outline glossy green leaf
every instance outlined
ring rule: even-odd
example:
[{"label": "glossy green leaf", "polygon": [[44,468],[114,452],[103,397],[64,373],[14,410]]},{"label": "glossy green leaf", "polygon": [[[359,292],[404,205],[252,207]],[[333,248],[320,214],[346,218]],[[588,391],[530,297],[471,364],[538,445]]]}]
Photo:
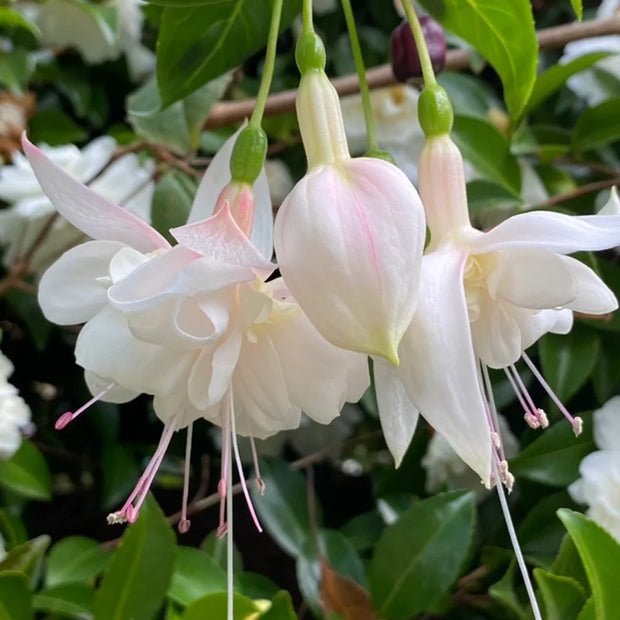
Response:
[{"label": "glossy green leaf", "polygon": [[510,615],[512,617],[522,620],[526,620],[527,616],[524,607],[519,600],[515,591],[515,574],[517,571],[516,561],[512,560],[505,573],[499,581],[489,587],[489,594],[500,603]]},{"label": "glossy green leaf", "polygon": [[578,119],[574,129],[572,138],[574,149],[579,153],[603,146],[620,139],[620,115],[618,111],[620,107],[620,97],[613,97],[602,102],[594,107],[587,109]]},{"label": "glossy green leaf", "polygon": [[[184,620],[191,620],[222,619],[227,618],[227,592],[221,592],[207,595],[188,606],[181,617]],[[260,610],[253,601],[235,592],[233,602],[234,620],[254,620]]]},{"label": "glossy green leaf", "polygon": [[76,618],[80,620],[89,620],[93,618],[92,611],[92,606],[94,599],[94,587],[85,583],[66,583],[53,587],[44,589],[35,594],[33,601],[33,607],[38,612],[45,612],[71,618]]},{"label": "glossy green leaf", "polygon": [[224,75],[204,85],[181,101],[163,109],[155,77],[149,80],[128,97],[127,104],[129,121],[136,132],[145,139],[164,144],[173,150],[183,154],[187,153],[198,148],[200,131],[213,104],[220,98],[230,81],[229,75]]},{"label": "glossy green leaf", "polygon": [[468,116],[474,116],[486,120],[490,109],[502,109],[502,105],[494,91],[489,85],[478,77],[466,73],[445,71],[437,75],[438,82],[447,92],[454,109],[466,111]]},{"label": "glossy green leaf", "polygon": [[65,113],[56,109],[49,109],[39,111],[33,115],[29,123],[29,139],[34,143],[44,142],[52,146],[85,141],[88,137],[88,133]]},{"label": "glossy green leaf", "polygon": [[14,45],[18,47],[23,45],[29,48],[35,47],[41,34],[39,28],[31,21],[16,11],[10,8],[0,7],[0,35],[10,39]]},{"label": "glossy green leaf", "polygon": [[573,9],[575,13],[578,20],[581,21],[582,19],[583,11],[582,0],[570,0]]},{"label": "glossy green leaf", "polygon": [[598,620],[596,613],[596,609],[594,599],[592,596],[586,603],[582,609],[577,619],[578,620]]},{"label": "glossy green leaf", "polygon": [[0,572],[5,571],[19,571],[31,579],[32,584],[37,581],[44,555],[51,541],[50,537],[46,535],[42,535],[35,538],[13,548],[8,554],[0,563]]},{"label": "glossy green leaf", "polygon": [[502,80],[505,102],[512,118],[518,117],[526,103],[535,82],[536,74],[538,47],[531,6],[529,0],[515,0],[499,3],[495,0],[424,0],[420,3],[446,28],[465,40],[480,52],[494,68]]},{"label": "glossy green leaf", "polygon": [[186,223],[191,207],[196,189],[195,183],[184,173],[175,169],[167,172],[159,180],[154,191],[151,209],[152,226],[171,241],[170,229]]},{"label": "glossy green leaf", "polygon": [[[362,586],[366,587],[366,574],[359,555],[352,545],[339,531],[324,529],[319,531],[318,542],[321,554],[326,560],[329,565],[341,575],[349,577]],[[306,541],[297,559],[296,570],[299,587],[307,604],[318,614],[320,610],[319,592],[320,576],[320,565],[316,541],[310,536]]]},{"label": "glossy green leaf", "polygon": [[75,536],[62,539],[52,547],[47,560],[47,567],[45,579],[46,585],[50,587],[69,582],[82,582],[89,581],[101,573],[106,566],[110,553],[101,548],[98,542],[90,538],[79,536]]},{"label": "glossy green leaf", "polygon": [[0,532],[4,539],[6,548],[10,549],[24,542],[28,539],[28,536],[26,528],[20,517],[15,514],[9,509],[1,508],[0,511]]},{"label": "glossy green leaf", "polygon": [[27,89],[27,85],[35,66],[32,57],[25,49],[17,48],[9,52],[0,55],[0,86],[4,86],[19,96],[24,95]]},{"label": "glossy green leaf", "polygon": [[127,527],[121,543],[113,555],[96,596],[94,607],[94,620],[151,620],[162,604],[171,579],[176,553],[175,536],[168,522],[154,499],[149,495],[140,512],[140,516],[134,525]]},{"label": "glossy green leaf", "polygon": [[492,181],[481,179],[477,179],[467,183],[467,198],[470,215],[475,216],[480,212],[492,208],[513,209],[519,207],[523,204],[521,199],[511,191],[507,189],[503,186]]},{"label": "glossy green leaf", "polygon": [[618,588],[618,566],[620,566],[620,544],[606,531],[582,514],[566,509],[561,509],[558,514],[574,541],[585,567],[592,590],[597,620],[613,620],[617,618],[620,607],[620,588]]},{"label": "glossy green leaf", "polygon": [[608,57],[610,53],[601,52],[583,55],[568,63],[554,65],[539,75],[523,112],[524,117],[537,107],[551,95],[564,85],[571,76],[590,67],[603,58]]},{"label": "glossy green leaf", "polygon": [[235,574],[234,580],[235,586],[235,590],[247,597],[254,600],[261,599],[272,599],[281,589],[270,579],[258,573],[245,571]]},{"label": "glossy green leaf", "polygon": [[551,572],[556,575],[569,577],[578,582],[586,593],[590,591],[588,581],[583,564],[573,540],[567,533],[564,538],[560,546],[560,550],[551,567]]},{"label": "glossy green leaf", "polygon": [[540,358],[543,375],[561,401],[566,402],[583,386],[592,372],[596,363],[600,348],[600,339],[597,333],[587,327],[576,324],[569,334],[564,335],[552,334],[547,334],[539,343]]},{"label": "glossy green leaf", "polygon": [[261,616],[261,620],[298,620],[294,610],[291,598],[289,593],[285,591],[281,591],[276,594],[272,600],[272,606],[266,613]]},{"label": "glossy green leaf", "polygon": [[[199,547],[208,554],[223,570],[227,570],[227,542],[226,537],[220,538],[217,537],[217,532],[215,529],[207,535]],[[237,547],[233,541],[233,565],[235,573],[241,572],[243,568],[242,556]]]},{"label": "glossy green leaf", "polygon": [[181,546],[178,550],[171,583],[167,595],[174,601],[184,606],[208,594],[221,591],[226,589],[226,573],[213,558],[206,553],[197,549]]},{"label": "glossy green leaf", "polygon": [[511,154],[508,141],[495,127],[487,121],[477,118],[457,115],[454,122],[453,135],[454,140],[466,159],[482,174],[490,180],[498,183],[514,194],[519,195],[521,190],[521,172],[516,158]]},{"label": "glossy green leaf", "polygon": [[0,461],[0,485],[28,499],[41,500],[51,500],[51,478],[47,462],[39,450],[29,440],[24,440],[20,448],[9,461]]},{"label": "glossy green leaf", "polygon": [[620,364],[618,364],[618,352],[620,349],[620,334],[616,333],[607,333],[601,340],[601,345],[598,357],[593,371],[591,375],[592,383],[598,402],[602,404],[615,394],[620,384]]},{"label": "glossy green leaf", "polygon": [[[303,474],[290,468],[288,464],[283,461],[275,459],[263,459],[260,466],[262,478],[265,484],[265,494],[261,497],[253,485],[252,492],[255,506],[261,523],[282,549],[292,556],[300,555],[303,546],[310,533],[310,523],[307,508],[307,481]],[[319,512],[319,501],[315,499],[315,507]],[[320,513],[317,517],[320,523]]]},{"label": "glossy green leaf", "polygon": [[0,620],[34,620],[34,612],[32,606],[32,597],[27,578],[19,572],[8,571],[0,573]]},{"label": "glossy green leaf", "polygon": [[517,479],[523,477],[546,485],[564,487],[576,480],[579,476],[578,470],[581,460],[595,448],[592,438],[591,416],[587,417],[581,414],[585,421],[583,431],[579,437],[575,437],[572,427],[567,421],[562,420],[541,432],[538,438],[522,450],[520,454],[510,461],[510,469]]},{"label": "glossy green leaf", "polygon": [[370,589],[373,605],[381,615],[397,620],[408,618],[427,609],[447,593],[458,576],[473,539],[476,510],[475,496],[472,492],[457,491],[437,495],[426,500],[418,502],[395,523],[387,528],[376,545],[370,567]]},{"label": "glossy green leaf", "polygon": [[545,571],[539,568],[535,568],[533,573],[544,603],[545,612],[544,617],[547,620],[566,620],[570,618],[576,618],[586,601],[586,594],[582,586],[575,580],[569,577],[559,576]]},{"label": "glossy green leaf", "polygon": [[[165,107],[185,97],[206,83],[232,69],[265,45],[271,17],[271,0],[255,0],[248,2],[241,0],[230,0],[226,2],[210,2],[197,7],[167,6],[163,13],[157,49],[157,77],[162,101]],[[288,26],[301,7],[299,0],[292,0],[284,4],[281,23],[283,28]]]}]

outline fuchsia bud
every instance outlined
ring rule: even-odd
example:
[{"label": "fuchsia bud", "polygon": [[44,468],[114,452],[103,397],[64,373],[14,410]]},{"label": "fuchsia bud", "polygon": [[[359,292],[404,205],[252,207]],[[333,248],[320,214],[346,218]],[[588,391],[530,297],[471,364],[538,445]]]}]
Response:
[{"label": "fuchsia bud", "polygon": [[[401,82],[406,82],[409,78],[422,77],[420,60],[415,42],[408,21],[404,20],[392,33],[391,44],[391,61],[393,73],[396,79]],[[419,19],[428,48],[434,72],[438,73],[444,67],[446,58],[446,43],[442,26],[426,15],[422,15]]]}]

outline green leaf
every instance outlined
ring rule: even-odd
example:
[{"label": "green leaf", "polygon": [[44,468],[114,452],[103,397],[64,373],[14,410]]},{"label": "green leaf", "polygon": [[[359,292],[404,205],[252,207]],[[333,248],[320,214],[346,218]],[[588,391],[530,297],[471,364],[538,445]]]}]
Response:
[{"label": "green leaf", "polygon": [[[221,592],[207,595],[188,606],[182,616],[182,620],[193,620],[222,619],[227,617],[227,592]],[[253,601],[235,592],[233,602],[234,620],[254,620],[260,610]]]},{"label": "green leaf", "polygon": [[598,620],[596,613],[596,609],[594,599],[592,596],[586,603],[582,609],[577,619],[578,620]]},{"label": "green leaf", "polygon": [[545,378],[560,400],[567,402],[584,384],[592,372],[596,363],[600,348],[600,339],[597,333],[585,326],[577,324],[567,335],[547,334],[539,343],[540,360]]},{"label": "green leaf", "polygon": [[19,13],[9,8],[0,7],[0,35],[11,39],[12,43],[16,46],[23,46],[31,48],[36,46],[41,34],[38,27]]},{"label": "green leaf", "polygon": [[501,109],[502,105],[490,85],[478,77],[467,74],[446,71],[441,73],[437,76],[438,83],[447,91],[454,110],[467,110],[467,115],[487,120],[489,111],[491,108]]},{"label": "green leaf", "polygon": [[478,118],[456,115],[454,123],[453,134],[454,140],[466,159],[482,174],[489,179],[498,183],[517,196],[521,193],[521,173],[517,160],[510,152],[509,144],[505,137],[492,125],[486,121]]},{"label": "green leaf", "polygon": [[32,57],[25,49],[17,48],[9,52],[0,55],[0,86],[5,86],[19,96],[24,95],[28,87],[28,81],[35,67]]},{"label": "green leaf", "polygon": [[618,359],[618,350],[620,350],[620,334],[616,333],[607,333],[601,341],[600,351],[593,371],[591,375],[592,382],[598,402],[602,404],[615,394],[620,383],[620,364],[617,363]]},{"label": "green leaf", "polygon": [[520,620],[526,620],[526,615],[523,606],[519,600],[515,591],[515,581],[516,563],[513,559],[510,563],[506,572],[499,581],[489,587],[489,594],[500,603],[505,610],[510,614],[510,617],[518,618]]},{"label": "green leaf", "polygon": [[557,575],[569,577],[578,582],[584,590],[589,592],[589,585],[583,564],[573,540],[567,533],[564,538],[561,544],[558,554],[551,567],[551,572]]},{"label": "green leaf", "polygon": [[[261,459],[261,473],[265,486],[265,492],[262,497],[253,487],[252,492],[255,506],[262,524],[279,546],[290,555],[295,557],[301,554],[304,543],[310,532],[310,525],[307,507],[307,484],[306,479],[301,473],[290,468],[288,464],[283,461],[275,459]],[[318,501],[315,497],[315,507],[319,510]],[[320,514],[316,518],[320,523]]]},{"label": "green leaf", "polygon": [[[232,69],[265,45],[271,17],[271,0],[254,0],[250,2],[241,0],[207,2],[197,7],[166,6],[163,13],[157,48],[157,77],[162,101],[165,107],[186,96],[204,84]],[[300,0],[292,0],[284,4],[280,29],[286,28],[301,8]]]},{"label": "green leaf", "polygon": [[24,440],[20,448],[9,461],[0,461],[0,485],[21,496],[30,499],[47,501],[51,500],[51,478],[47,462],[39,450],[28,440]]},{"label": "green leaf", "polygon": [[[204,551],[223,569],[227,570],[227,541],[225,537],[221,538],[217,538],[217,531],[215,530],[208,534],[199,547]],[[236,573],[242,571],[243,567],[242,557],[237,547],[233,541],[233,572]]]},{"label": "green leaf", "polygon": [[37,350],[44,351],[51,333],[52,326],[50,322],[45,319],[36,296],[29,291],[14,289],[7,291],[4,297],[15,311],[27,329]]},{"label": "green leaf", "polygon": [[9,553],[0,563],[0,572],[9,571],[19,571],[29,577],[33,584],[37,581],[45,552],[49,545],[51,540],[49,536],[42,535],[15,547]]},{"label": "green leaf", "polygon": [[[350,577],[363,587],[366,587],[366,574],[360,556],[349,541],[339,531],[324,529],[319,531],[318,542],[321,555],[326,559],[328,564],[341,575]],[[313,537],[308,537],[297,560],[296,569],[298,584],[306,602],[318,616],[320,610],[319,590],[320,576],[320,568],[319,557],[316,543]]]},{"label": "green leaf", "polygon": [[67,583],[50,588],[43,589],[36,594],[33,599],[33,605],[36,611],[59,615],[63,617],[77,618],[81,620],[92,619],[92,606],[94,599],[94,587],[85,583]]},{"label": "green leaf", "polygon": [[595,448],[592,438],[591,424],[586,421],[583,431],[579,437],[575,437],[572,427],[567,421],[562,420],[541,432],[538,438],[529,445],[516,457],[510,461],[510,469],[517,479],[521,477],[547,485],[563,487],[568,485],[579,477],[578,468],[582,459]]},{"label": "green leaf", "polygon": [[110,553],[101,548],[98,542],[90,538],[79,536],[64,538],[53,546],[48,556],[45,580],[47,586],[51,587],[68,582],[84,582],[89,581],[100,574],[106,568]]},{"label": "green leaf", "polygon": [[620,566],[620,545],[611,535],[595,523],[582,514],[566,509],[560,509],[558,515],[574,541],[585,567],[592,590],[597,620],[613,620],[617,618],[620,607],[620,588],[618,588],[618,566]]},{"label": "green leaf", "polygon": [[0,531],[5,541],[5,545],[8,550],[27,540],[28,536],[26,528],[20,517],[15,514],[9,509],[2,508],[0,511]]},{"label": "green leaf", "polygon": [[285,591],[280,591],[273,597],[271,608],[266,613],[261,616],[261,620],[297,620],[297,616],[295,613],[289,593]]},{"label": "green leaf", "polygon": [[140,474],[139,467],[133,454],[124,446],[114,443],[107,442],[103,444],[101,463],[102,482],[101,487],[101,501],[103,509],[110,509],[122,501],[132,489]]},{"label": "green leaf", "polygon": [[34,612],[32,606],[32,597],[27,578],[20,572],[7,571],[0,574],[0,620],[34,620]]},{"label": "green leaf", "polygon": [[184,173],[178,170],[170,170],[161,177],[156,186],[154,191],[151,210],[152,223],[153,227],[169,240],[173,242],[169,229],[186,224],[196,190],[196,186],[192,180]]},{"label": "green leaf", "polygon": [[503,186],[492,181],[488,181],[483,179],[477,179],[467,183],[467,198],[470,215],[475,216],[481,211],[492,208],[513,209],[523,205],[522,200],[512,192],[508,190]]},{"label": "green leaf", "polygon": [[587,109],[578,119],[573,132],[572,138],[573,146],[576,152],[580,153],[603,146],[620,139],[620,116],[617,112],[620,108],[620,97],[613,97],[592,108]]},{"label": "green leaf", "polygon": [[583,606],[586,600],[586,596],[583,587],[575,580],[569,577],[559,576],[545,571],[537,567],[533,572],[535,578],[542,596],[545,608],[544,618],[547,620],[565,620],[569,618],[576,618]]},{"label": "green leaf", "polygon": [[206,595],[226,589],[226,573],[213,558],[206,553],[197,549],[181,546],[178,551],[168,595],[172,600],[181,605],[185,606]]},{"label": "green leaf", "polygon": [[52,146],[63,145],[69,143],[85,141],[88,137],[88,133],[63,112],[55,109],[37,111],[29,121],[29,139],[34,143],[44,142]]},{"label": "green leaf", "polygon": [[370,568],[370,589],[373,605],[380,614],[394,620],[409,618],[427,609],[445,595],[458,576],[473,539],[476,510],[475,495],[471,492],[457,491],[437,495],[426,500],[418,502],[395,523],[387,528],[376,545]]},{"label": "green leaf", "polygon": [[261,599],[272,599],[281,589],[270,579],[260,574],[246,571],[235,575],[234,584],[235,582],[235,590],[247,597],[254,600]]},{"label": "green leaf", "polygon": [[523,117],[528,114],[537,107],[551,95],[564,85],[567,80],[573,75],[590,67],[603,58],[610,55],[606,52],[599,52],[597,53],[585,54],[566,64],[558,64],[554,65],[539,75],[533,89],[528,101],[522,113]]},{"label": "green leaf", "polygon": [[570,0],[571,4],[572,7],[575,13],[578,20],[580,21],[582,20],[583,12],[582,0]]},{"label": "green leaf", "polygon": [[504,89],[504,98],[511,118],[517,118],[525,105],[535,82],[538,50],[538,46],[531,7],[529,0],[515,0],[499,3],[495,0],[422,0],[422,4],[436,20],[477,49],[495,69],[502,81]]},{"label": "green leaf", "polygon": [[128,527],[118,548],[112,557],[95,598],[94,611],[95,620],[151,620],[162,604],[172,576],[176,552],[175,537],[173,531],[155,500],[149,495],[140,512],[140,516],[135,524]]}]

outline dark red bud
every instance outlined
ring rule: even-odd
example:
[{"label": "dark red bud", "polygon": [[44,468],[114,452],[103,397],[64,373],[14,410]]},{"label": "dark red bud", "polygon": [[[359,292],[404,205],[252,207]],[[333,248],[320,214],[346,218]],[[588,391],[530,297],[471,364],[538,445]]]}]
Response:
[{"label": "dark red bud", "polygon": [[[391,44],[391,63],[394,76],[399,82],[404,82],[413,77],[422,77],[421,65],[414,38],[408,22],[404,20],[392,33]],[[446,52],[446,43],[442,26],[426,15],[419,17],[434,71],[438,73],[445,66]]]}]

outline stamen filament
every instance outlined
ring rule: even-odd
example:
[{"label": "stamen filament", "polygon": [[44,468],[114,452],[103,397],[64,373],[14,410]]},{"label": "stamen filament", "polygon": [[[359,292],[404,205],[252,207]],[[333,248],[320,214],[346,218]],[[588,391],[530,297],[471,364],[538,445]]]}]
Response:
[{"label": "stamen filament", "polygon": [[499,425],[498,416],[493,394],[492,386],[487,366],[480,362],[480,366],[484,382],[483,391],[486,395],[486,411],[492,437],[492,440],[495,436],[494,446],[499,456],[500,460],[505,461],[506,458],[499,430]]},{"label": "stamen filament", "polygon": [[219,516],[219,524],[216,537],[220,538],[227,532],[226,515],[226,504],[228,480],[229,476],[230,450],[231,437],[230,430],[230,417],[231,413],[228,408],[224,415],[222,430],[221,473],[221,477],[218,486],[218,492],[220,499]]},{"label": "stamen filament", "polygon": [[230,388],[228,394],[228,400],[231,424],[231,434],[232,444],[235,456],[235,460],[242,489],[250,514],[259,533],[263,531],[255,511],[247,486],[240,456],[236,434],[234,409],[232,391]]},{"label": "stamen filament", "polygon": [[580,417],[574,417],[571,415],[555,393],[545,380],[542,375],[524,351],[521,356],[543,388],[556,405],[561,412],[571,424],[574,432],[577,437],[582,433],[583,421]]},{"label": "stamen filament", "polygon": [[250,442],[253,461],[254,468],[255,472],[255,477],[259,495],[264,495],[265,489],[265,484],[261,476],[256,447],[254,437],[250,434],[249,438]]},{"label": "stamen filament", "polygon": [[227,620],[234,620],[234,606],[233,601],[234,597],[233,548],[233,503],[232,480],[232,460],[229,458],[226,465],[226,477],[227,483],[226,490],[228,497],[226,504],[227,514],[227,609]]},{"label": "stamen filament", "polygon": [[193,423],[190,423],[187,429],[186,447],[184,467],[184,481],[182,502],[181,519],[178,525],[178,531],[183,534],[189,531],[191,523],[187,516],[187,510],[189,491],[190,466],[192,442],[193,428]]},{"label": "stamen filament", "polygon": [[63,430],[67,425],[75,419],[82,413],[98,401],[117,384],[111,383],[102,391],[84,404],[74,412],[68,411],[61,415],[57,420],[55,424],[55,430]]},{"label": "stamen filament", "polygon": [[[525,562],[523,557],[509,509],[505,493],[501,484],[496,484],[498,494],[500,503],[513,548],[517,561],[526,589],[535,620],[542,620],[542,616],[538,604]],[[499,479],[498,465],[493,461],[492,465],[495,476]]]}]

